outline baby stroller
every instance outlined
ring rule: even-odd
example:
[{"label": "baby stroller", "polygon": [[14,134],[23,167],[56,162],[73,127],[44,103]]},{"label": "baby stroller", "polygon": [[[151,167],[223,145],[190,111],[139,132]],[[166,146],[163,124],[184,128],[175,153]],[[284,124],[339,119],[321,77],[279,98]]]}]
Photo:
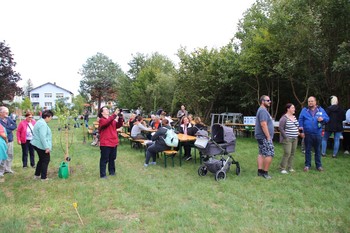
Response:
[{"label": "baby stroller", "polygon": [[236,138],[232,128],[224,126],[220,124],[214,124],[211,129],[212,134],[211,138],[207,137],[204,133],[200,131],[197,132],[197,138],[202,138],[201,140],[206,137],[207,139],[207,143],[205,147],[205,143],[195,144],[201,153],[205,160],[204,164],[199,167],[198,172],[198,176],[205,176],[209,170],[210,172],[215,174],[215,180],[217,181],[226,179],[226,173],[230,170],[230,166],[235,163],[236,167],[236,174],[239,175],[240,173],[240,166],[229,153],[234,152],[235,150]]}]

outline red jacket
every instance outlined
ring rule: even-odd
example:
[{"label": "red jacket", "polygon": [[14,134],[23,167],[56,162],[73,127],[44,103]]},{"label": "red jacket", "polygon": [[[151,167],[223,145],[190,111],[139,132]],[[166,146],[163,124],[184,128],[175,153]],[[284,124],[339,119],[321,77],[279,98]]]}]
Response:
[{"label": "red jacket", "polygon": [[[26,136],[28,124],[28,121],[24,120],[22,120],[19,124],[17,129],[17,133],[16,134],[18,143],[25,144],[26,142]],[[36,121],[33,119],[32,118],[31,122],[33,126],[35,125]]]},{"label": "red jacket", "polygon": [[104,146],[113,147],[117,146],[119,143],[117,129],[123,126],[123,118],[119,118],[117,123],[115,120],[117,114],[113,114],[107,118],[101,117],[99,120],[99,126],[100,142],[100,146]]}]

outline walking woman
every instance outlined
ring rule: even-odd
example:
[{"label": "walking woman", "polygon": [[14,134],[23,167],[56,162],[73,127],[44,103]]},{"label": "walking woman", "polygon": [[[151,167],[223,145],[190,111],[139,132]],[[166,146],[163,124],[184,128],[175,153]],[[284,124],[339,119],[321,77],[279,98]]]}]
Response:
[{"label": "walking woman", "polygon": [[39,157],[36,168],[35,172],[34,179],[40,179],[40,177],[42,181],[48,181],[47,174],[48,167],[50,160],[50,154],[52,150],[52,134],[51,130],[48,125],[48,122],[50,122],[54,114],[51,110],[45,110],[42,114],[42,118],[37,121],[34,127],[33,132],[33,138],[30,143],[32,144]]},{"label": "walking woman", "polygon": [[34,148],[30,142],[33,138],[33,132],[34,126],[36,122],[33,118],[33,117],[32,113],[28,112],[25,115],[25,119],[19,123],[17,131],[17,141],[20,146],[21,144],[22,152],[22,158],[23,168],[27,167],[28,156],[28,152],[29,152],[30,158],[30,163],[31,167],[35,168],[34,149]]},{"label": "walking woman", "polygon": [[288,172],[294,172],[293,166],[293,162],[298,142],[299,130],[299,124],[297,119],[294,114],[295,114],[295,107],[292,103],[287,103],[285,109],[286,107],[286,112],[279,121],[280,141],[283,145],[284,154],[283,155],[282,160],[280,164],[281,174],[288,174]]},{"label": "walking woman", "polygon": [[106,166],[108,162],[108,167],[109,175],[114,176],[116,175],[115,162],[117,155],[117,147],[119,143],[117,129],[123,126],[123,122],[124,122],[122,113],[120,113],[118,108],[110,117],[109,113],[109,109],[106,107],[102,107],[99,111],[99,123],[100,145],[100,151],[101,155],[100,160],[100,178],[107,178],[106,173]]}]

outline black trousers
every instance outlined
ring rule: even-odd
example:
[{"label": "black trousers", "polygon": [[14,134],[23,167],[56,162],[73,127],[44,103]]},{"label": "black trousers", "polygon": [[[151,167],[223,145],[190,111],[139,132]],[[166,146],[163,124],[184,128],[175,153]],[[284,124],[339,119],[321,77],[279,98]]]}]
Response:
[{"label": "black trousers", "polygon": [[345,150],[350,151],[350,133],[346,133],[348,132],[344,133],[343,131],[343,146],[344,152]]},{"label": "black trousers", "polygon": [[109,175],[115,175],[115,162],[117,155],[117,147],[100,146],[101,155],[100,160],[100,176],[101,178],[106,176],[106,166],[108,162],[108,167]]},{"label": "black trousers", "polygon": [[29,140],[27,140],[25,144],[21,144],[22,152],[22,159],[23,167],[27,167],[28,156],[28,152],[29,152],[30,158],[30,164],[33,168],[35,165],[34,152],[34,148],[32,144],[31,144]]},{"label": "black trousers", "polygon": [[48,167],[50,160],[50,153],[45,153],[45,150],[43,150],[34,146],[34,148],[38,154],[39,158],[39,160],[38,160],[35,172],[35,176],[41,176],[41,179],[46,179],[47,177],[47,173]]}]

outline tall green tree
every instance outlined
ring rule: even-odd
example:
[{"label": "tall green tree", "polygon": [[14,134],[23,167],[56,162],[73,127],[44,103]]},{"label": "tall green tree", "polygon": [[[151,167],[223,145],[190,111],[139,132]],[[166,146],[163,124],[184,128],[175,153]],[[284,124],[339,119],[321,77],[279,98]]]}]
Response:
[{"label": "tall green tree", "polygon": [[0,42],[0,103],[4,100],[13,100],[14,95],[22,95],[22,88],[20,88],[17,84],[21,79],[21,78],[20,74],[15,71],[14,68],[16,65],[16,63],[13,58],[13,55],[9,46],[3,41],[4,42]]},{"label": "tall green tree", "polygon": [[84,93],[88,96],[91,101],[96,101],[98,104],[99,109],[102,101],[114,101],[118,98],[117,87],[117,81],[118,77],[125,76],[119,65],[115,63],[109,58],[105,55],[101,53],[97,53],[96,55],[88,59],[80,71],[80,73],[83,77],[80,83],[80,93]]},{"label": "tall green tree", "polygon": [[170,113],[174,110],[172,105],[175,87],[176,70],[175,70],[173,62],[165,56],[158,53],[154,53],[149,57],[146,55],[137,53],[129,63],[130,68],[128,77],[124,77],[120,79],[120,84],[118,90],[120,94],[118,100],[121,105],[131,108],[136,108],[140,106],[147,112],[154,111],[161,107]]}]

